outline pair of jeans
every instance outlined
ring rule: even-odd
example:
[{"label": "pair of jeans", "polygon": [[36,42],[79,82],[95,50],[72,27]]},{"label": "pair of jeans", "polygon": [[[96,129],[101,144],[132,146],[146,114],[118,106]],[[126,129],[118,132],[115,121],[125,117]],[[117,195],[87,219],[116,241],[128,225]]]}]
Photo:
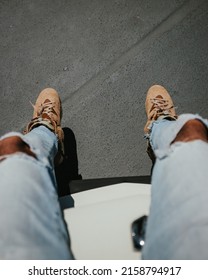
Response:
[{"label": "pair of jeans", "polygon": [[171,145],[180,130],[186,122],[192,119],[198,119],[203,122],[206,127],[208,127],[208,121],[197,115],[187,114],[183,114],[175,121],[171,121],[164,119],[153,122],[150,132],[149,138],[151,146],[156,156],[156,161],[152,175],[151,200],[150,211],[146,231],[146,239],[142,254],[142,259],[208,259],[208,252],[207,248],[208,244],[208,145],[205,141],[197,140],[186,142],[175,142]]},{"label": "pair of jeans", "polygon": [[44,126],[39,126],[26,135],[18,133],[10,133],[5,135],[1,139],[12,136],[19,136],[29,145],[31,150],[36,154],[37,159],[22,153],[17,153],[0,158],[0,253],[0,259],[72,259],[73,256],[70,250],[70,240],[59,203],[57,193],[57,188],[53,165],[53,161],[58,149],[57,136]]},{"label": "pair of jeans", "polygon": [[[184,124],[191,119],[200,119],[208,128],[208,122],[197,115],[181,115],[177,121],[159,120],[154,122],[151,129],[150,138],[151,145],[157,158],[152,175],[152,193],[150,214],[148,220],[145,245],[142,254],[143,259],[208,259],[207,245],[208,241],[208,164],[208,144],[199,140],[185,143],[181,142],[171,143]],[[20,136],[29,146],[36,155],[37,159],[22,153],[18,153],[1,158],[0,159],[0,259],[72,259],[69,238],[62,215],[57,196],[56,182],[53,169],[53,160],[57,150],[57,137],[45,127],[39,126],[26,135],[15,133],[6,134],[3,138],[15,135]]]}]

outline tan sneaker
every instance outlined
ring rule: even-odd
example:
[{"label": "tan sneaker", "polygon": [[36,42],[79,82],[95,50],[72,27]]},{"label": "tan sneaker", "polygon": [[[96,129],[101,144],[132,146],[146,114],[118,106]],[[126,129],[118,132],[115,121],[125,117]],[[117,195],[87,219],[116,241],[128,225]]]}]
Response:
[{"label": "tan sneaker", "polygon": [[164,119],[176,120],[177,118],[174,105],[172,100],[167,90],[163,87],[159,85],[154,85],[148,90],[145,103],[147,118],[147,122],[144,128],[145,135],[146,133],[147,135],[150,131],[150,127],[153,121],[157,120],[158,118],[162,119],[166,118]]},{"label": "tan sneaker", "polygon": [[27,133],[31,131],[32,129],[41,125],[44,125],[57,135],[59,142],[59,151],[61,154],[58,158],[58,164],[59,162],[60,164],[63,159],[64,151],[64,133],[61,127],[62,110],[61,101],[58,94],[54,89],[50,88],[46,88],[40,93],[36,101],[35,105],[32,104],[34,108],[33,117],[33,118],[27,126],[24,132]]}]

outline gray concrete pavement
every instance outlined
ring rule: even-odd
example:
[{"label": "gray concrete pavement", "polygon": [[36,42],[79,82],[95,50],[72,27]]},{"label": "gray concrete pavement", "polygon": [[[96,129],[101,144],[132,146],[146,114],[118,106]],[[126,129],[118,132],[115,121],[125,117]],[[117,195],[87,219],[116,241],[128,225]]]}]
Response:
[{"label": "gray concrete pavement", "polygon": [[162,84],[169,90],[178,109],[178,113],[189,112],[196,112],[207,118],[208,31],[208,1],[196,0],[187,1],[183,0],[114,0],[44,0],[17,1],[13,0],[4,1],[0,0],[0,15],[1,25],[0,29],[1,93],[1,134],[11,130],[21,130],[31,117],[32,111],[29,101],[34,102],[40,90],[46,87],[54,87],[61,95],[64,110],[63,125],[69,127],[73,130],[76,137],[80,172],[84,179],[89,178],[148,175],[150,171],[150,160],[146,157],[145,148],[146,144],[143,138],[143,127],[146,120],[144,106],[146,91],[152,84]]}]

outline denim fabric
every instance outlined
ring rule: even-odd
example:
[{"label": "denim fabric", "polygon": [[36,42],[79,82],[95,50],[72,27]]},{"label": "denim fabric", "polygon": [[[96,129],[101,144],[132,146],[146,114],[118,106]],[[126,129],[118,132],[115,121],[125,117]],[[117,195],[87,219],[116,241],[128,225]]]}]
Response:
[{"label": "denim fabric", "polygon": [[36,128],[26,135],[15,133],[10,133],[2,137],[2,139],[8,137],[16,135],[21,137],[31,148],[36,154],[38,159],[36,159],[23,153],[18,153],[8,156],[0,162],[0,255],[0,259],[72,259],[73,257],[70,248],[69,236],[64,222],[58,199],[56,187],[56,182],[53,169],[53,159],[57,151],[57,136],[45,127],[41,126]]},{"label": "denim fabric", "polygon": [[207,248],[208,244],[208,145],[205,141],[197,140],[186,142],[176,142],[171,145],[177,134],[185,123],[191,119],[199,119],[208,127],[208,122],[197,115],[185,114],[179,117],[177,121],[160,120],[153,123],[150,135],[150,141],[157,158],[153,171],[152,178],[152,191],[150,212],[147,225],[146,234],[146,240],[142,255],[142,259],[208,259],[208,252]]}]

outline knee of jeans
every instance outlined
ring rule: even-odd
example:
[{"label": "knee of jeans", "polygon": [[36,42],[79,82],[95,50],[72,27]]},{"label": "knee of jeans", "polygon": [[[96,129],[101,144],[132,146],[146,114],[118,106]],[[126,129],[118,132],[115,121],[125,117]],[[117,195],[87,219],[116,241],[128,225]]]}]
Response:
[{"label": "knee of jeans", "polygon": [[180,115],[176,121],[170,121],[172,122],[165,120],[166,119],[156,121],[151,124],[149,138],[150,144],[156,156],[157,157],[161,159],[169,155],[173,150],[173,148],[172,143],[178,133],[184,125],[187,122],[192,119],[197,119],[201,120],[204,124],[206,127],[207,125],[207,120],[204,119],[198,115],[188,114],[182,114],[184,115]]},{"label": "knee of jeans", "polygon": [[32,152],[29,145],[23,141],[23,139],[18,135],[13,135],[0,140],[0,156],[10,155],[16,153],[24,153],[35,158],[36,158],[36,156],[34,152]]}]

